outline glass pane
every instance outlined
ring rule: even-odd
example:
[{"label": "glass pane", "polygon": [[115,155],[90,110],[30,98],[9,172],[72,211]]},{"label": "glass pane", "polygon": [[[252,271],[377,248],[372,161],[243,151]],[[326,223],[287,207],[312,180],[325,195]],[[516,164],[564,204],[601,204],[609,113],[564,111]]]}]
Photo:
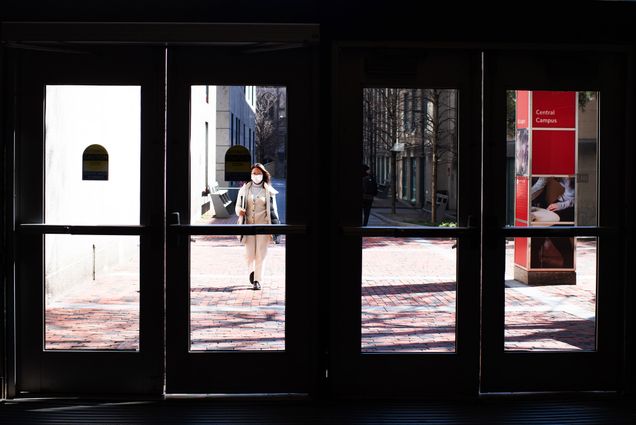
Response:
[{"label": "glass pane", "polygon": [[190,247],[191,251],[190,290],[191,321],[190,326],[190,351],[223,350],[285,350],[285,237],[281,236],[278,244],[272,241],[269,235],[260,235],[257,243],[267,247],[267,255],[261,271],[261,290],[254,290],[250,280],[250,274],[244,265],[248,248],[254,248],[253,238],[245,245],[239,242],[236,236],[193,236]]},{"label": "glass pane", "polygon": [[598,92],[528,91],[508,91],[508,113],[507,150],[508,154],[507,193],[507,224],[513,226],[542,226],[559,224],[585,226],[597,226],[597,178],[598,122]]},{"label": "glass pane", "polygon": [[286,216],[287,134],[286,87],[238,86],[199,86],[191,86],[190,141],[191,209],[190,222],[194,224],[236,224],[235,206],[240,188],[251,181],[251,166],[259,162],[267,172],[264,182],[276,190],[275,199],[280,223],[285,223]]},{"label": "glass pane", "polygon": [[362,329],[361,352],[454,352],[456,348],[456,240],[447,239],[396,238],[386,237],[363,237],[362,268]]},{"label": "glass pane", "polygon": [[[597,226],[597,207],[598,93],[587,91],[537,91],[517,90],[507,92],[508,109],[507,224],[521,227],[576,226]],[[596,243],[587,239],[534,237],[536,238],[517,238],[508,242],[508,256],[506,290],[506,350],[593,350],[595,346],[596,274]],[[525,294],[520,298],[512,295]]]},{"label": "glass pane", "polygon": [[[237,223],[239,212],[244,211],[243,221],[247,224],[267,224],[286,223],[287,132],[286,87],[197,85],[191,87],[190,181],[191,199],[190,222],[194,224],[224,225]],[[240,243],[236,237],[196,236],[192,238],[190,263],[191,277],[191,350],[285,350],[285,238],[281,236],[272,241],[271,235],[248,236]]]},{"label": "glass pane", "polygon": [[[515,246],[531,244],[528,238],[509,239],[506,244],[505,307],[505,350],[556,351],[580,350],[591,351],[596,349],[597,239],[578,237],[574,243],[574,238],[533,238],[531,243],[539,245],[537,240],[541,240],[540,245],[532,249],[540,253],[537,265],[543,269],[534,281],[531,275],[529,284],[523,281],[529,278],[515,263]],[[565,264],[575,270],[565,270],[563,262],[575,251],[574,265]]]},{"label": "glass pane", "polygon": [[457,219],[458,131],[458,91],[449,89],[391,88],[364,88],[363,93],[363,147],[362,182],[363,202],[362,225],[421,226],[455,226]]},{"label": "glass pane", "polygon": [[45,184],[45,223],[50,224],[103,225],[138,225],[140,221],[140,120],[141,90],[139,86],[50,86],[46,86]]},{"label": "glass pane", "polygon": [[49,350],[139,350],[139,236],[65,235],[45,235],[45,334],[44,349]]}]

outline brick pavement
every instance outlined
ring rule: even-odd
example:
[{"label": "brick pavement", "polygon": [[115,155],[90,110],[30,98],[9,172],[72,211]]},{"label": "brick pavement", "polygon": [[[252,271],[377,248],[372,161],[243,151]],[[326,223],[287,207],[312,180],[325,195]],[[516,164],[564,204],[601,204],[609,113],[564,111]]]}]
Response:
[{"label": "brick pavement", "polygon": [[[361,349],[366,352],[422,352],[433,351],[447,352],[455,350],[455,252],[452,241],[414,239],[366,238],[364,242],[362,296],[362,334]],[[242,257],[243,250],[234,237],[203,236],[194,238],[191,244],[192,262],[191,277],[192,350],[283,350],[285,324],[284,277],[285,245],[271,245],[263,291],[251,291]],[[578,285],[573,286],[527,287],[512,280],[512,268],[507,266],[505,295],[506,303],[505,348],[511,350],[587,350],[595,348],[595,244],[580,241],[577,250]],[[99,276],[97,281],[82,285],[55,298],[47,297],[46,318],[46,348],[51,349],[136,349],[138,345],[138,276],[132,264]],[[511,242],[507,250],[509,266],[512,258]]]},{"label": "brick pavement", "polygon": [[538,350],[542,351],[579,350],[594,350],[596,343],[595,339],[596,277],[596,240],[578,240],[576,254],[577,284],[536,287],[529,287],[513,280],[513,258],[512,241],[508,243],[507,249],[505,297],[506,301],[505,318],[505,350]]},{"label": "brick pavement", "polygon": [[270,244],[262,284],[262,290],[254,292],[248,278],[249,274],[244,259],[244,246],[239,244],[235,237],[213,236],[192,237],[191,250],[191,340],[191,350],[285,350],[285,318],[285,252],[284,236],[278,245]]},{"label": "brick pavement", "polygon": [[362,352],[455,351],[455,322],[456,287],[455,262],[456,252],[452,247],[455,240],[396,239],[392,238],[363,238],[362,314],[362,335],[361,348]]},{"label": "brick pavement", "polygon": [[45,348],[50,350],[61,349],[124,350],[135,350],[139,348],[138,340],[139,326],[139,258],[133,258],[129,262],[108,270],[96,273],[96,280],[83,281],[70,290],[56,296],[45,296]]}]

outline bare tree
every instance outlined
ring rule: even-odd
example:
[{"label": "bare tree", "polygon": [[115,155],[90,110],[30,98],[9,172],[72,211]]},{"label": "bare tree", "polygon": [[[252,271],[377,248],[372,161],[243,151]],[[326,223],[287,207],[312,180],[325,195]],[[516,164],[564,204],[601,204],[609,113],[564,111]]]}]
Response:
[{"label": "bare tree", "polygon": [[280,130],[284,125],[285,117],[279,115],[279,107],[281,100],[281,96],[284,96],[284,92],[280,88],[274,87],[258,87],[256,95],[256,109],[255,140],[256,158],[258,162],[266,162],[266,160],[276,158],[277,151],[284,142],[284,138],[280,137]]},{"label": "bare tree", "polygon": [[391,181],[392,213],[395,214],[395,204],[397,195],[396,172],[396,156],[392,149],[399,140],[402,128],[400,124],[401,112],[399,106],[400,89],[394,88],[380,88],[378,89],[365,89],[363,97],[363,109],[365,129],[363,136],[365,139],[363,144],[365,148],[364,156],[369,159],[373,170],[375,167],[375,160],[380,153],[391,153]]},{"label": "bare tree", "polygon": [[412,140],[411,144],[420,142],[425,155],[431,157],[431,222],[436,223],[438,218],[436,204],[439,165],[450,164],[454,169],[457,164],[457,102],[455,90],[439,89],[423,89],[416,91],[415,100],[421,105],[426,105],[422,108],[415,108],[417,124],[422,130],[422,136],[419,140]]}]

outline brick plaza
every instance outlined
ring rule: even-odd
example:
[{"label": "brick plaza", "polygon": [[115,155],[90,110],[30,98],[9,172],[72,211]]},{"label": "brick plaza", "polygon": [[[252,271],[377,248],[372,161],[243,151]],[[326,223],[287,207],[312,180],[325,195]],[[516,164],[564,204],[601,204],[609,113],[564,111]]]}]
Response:
[{"label": "brick plaza", "polygon": [[[366,352],[451,352],[455,350],[456,288],[454,240],[367,238],[363,240],[362,307],[362,330],[361,351]],[[233,236],[198,236],[191,239],[191,350],[283,350],[285,346],[285,243],[270,246],[265,278],[262,291],[252,291],[243,259],[243,248]],[[529,287],[512,279],[512,241],[507,244],[507,262],[505,288],[505,348],[511,350],[593,350],[595,345],[596,249],[594,241],[578,240],[577,245],[577,285]],[[138,348],[139,294],[138,264],[134,261],[127,265],[99,273],[95,281],[86,282],[54,299],[46,299],[46,349],[84,349],[133,350]]]}]

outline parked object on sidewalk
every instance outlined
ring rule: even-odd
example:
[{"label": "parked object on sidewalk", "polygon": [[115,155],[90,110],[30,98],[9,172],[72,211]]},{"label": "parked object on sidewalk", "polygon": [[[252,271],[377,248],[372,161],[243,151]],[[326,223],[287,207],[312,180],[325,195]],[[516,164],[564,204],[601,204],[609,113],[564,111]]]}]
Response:
[{"label": "parked object on sidewalk", "polygon": [[378,184],[377,187],[378,188],[377,197],[381,199],[385,199],[388,198],[388,191],[390,186],[389,182],[386,181]]},{"label": "parked object on sidewalk", "polygon": [[231,205],[232,201],[229,197],[227,190],[220,190],[217,183],[215,183],[211,191],[208,195],[210,197],[214,211],[214,217],[221,218],[226,218],[230,216],[230,212],[227,208]]},{"label": "parked object on sidewalk", "polygon": [[436,216],[437,220],[435,221],[441,223],[444,219],[447,207],[448,201],[448,195],[438,191],[436,197]]}]

